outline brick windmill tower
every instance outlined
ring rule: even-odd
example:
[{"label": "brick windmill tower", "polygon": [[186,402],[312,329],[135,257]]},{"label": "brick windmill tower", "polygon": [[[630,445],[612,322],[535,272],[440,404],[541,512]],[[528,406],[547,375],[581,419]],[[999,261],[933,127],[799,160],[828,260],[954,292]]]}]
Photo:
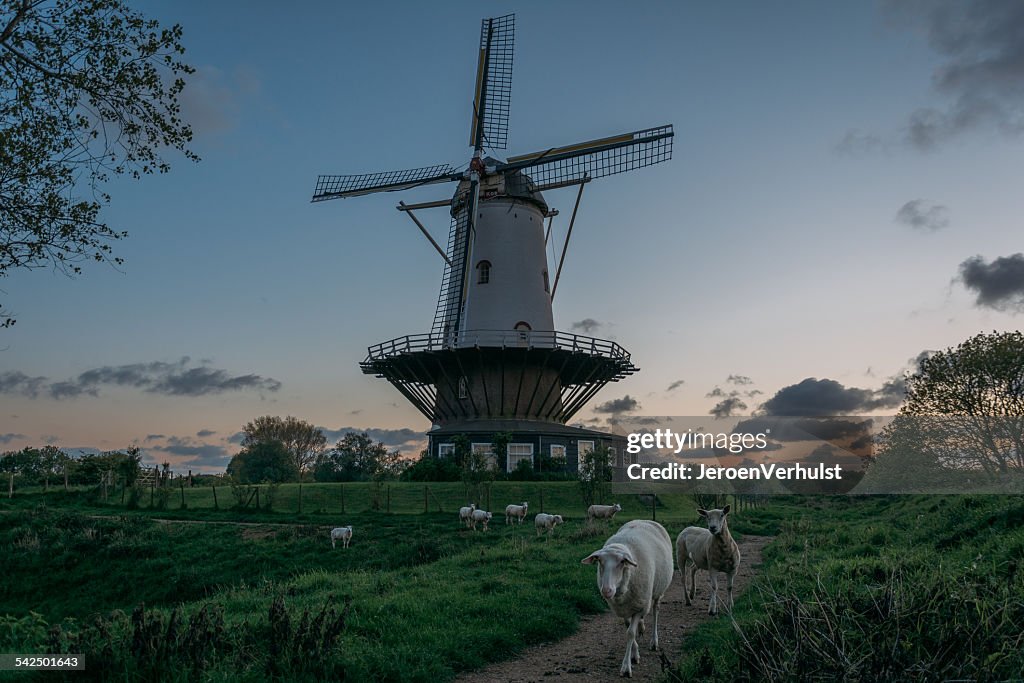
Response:
[{"label": "brick windmill tower", "polygon": [[[624,348],[610,341],[556,331],[551,307],[584,186],[592,180],[670,160],[674,130],[666,126],[510,157],[503,161],[485,155],[485,150],[505,149],[508,130],[514,38],[514,14],[482,21],[470,141],[474,151],[465,171],[445,165],[361,175],[319,176],[312,202],[449,182],[458,183],[452,199],[396,207],[409,215],[445,261],[441,288],[431,332],[397,338],[369,347],[362,371],[389,380],[433,425],[428,433],[430,453],[443,457],[454,451],[453,437],[466,434],[475,449],[490,454],[494,434],[512,434],[506,453],[496,454],[494,466],[511,472],[525,459],[537,466],[542,455],[575,470],[580,454],[602,445],[612,449],[617,467],[625,464],[620,436],[565,424],[604,386],[638,371]],[[541,192],[573,186],[579,187],[555,276],[551,278],[546,252],[554,215]],[[452,215],[447,249],[442,250],[413,212],[419,209],[446,207]]]}]

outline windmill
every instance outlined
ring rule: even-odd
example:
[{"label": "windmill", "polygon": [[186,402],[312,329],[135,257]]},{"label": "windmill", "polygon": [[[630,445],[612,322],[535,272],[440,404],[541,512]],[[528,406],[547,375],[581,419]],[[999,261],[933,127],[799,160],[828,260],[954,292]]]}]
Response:
[{"label": "windmill", "polygon": [[[434,455],[443,456],[453,451],[452,438],[460,433],[469,436],[475,448],[489,453],[494,434],[511,433],[512,441],[499,466],[512,470],[519,461],[543,453],[573,469],[582,453],[600,444],[622,453],[620,436],[565,425],[602,387],[637,371],[625,349],[613,342],[555,330],[552,306],[584,186],[594,179],[649,166],[671,159],[673,130],[667,125],[502,159],[485,156],[485,151],[507,148],[514,41],[514,15],[483,19],[471,119],[470,144],[474,151],[465,171],[442,165],[370,174],[319,176],[313,198],[314,202],[451,182],[458,183],[452,199],[396,207],[410,217],[444,260],[440,293],[430,333],[405,336],[369,347],[362,371],[389,380],[432,424],[428,445]],[[546,251],[556,210],[550,209],[541,192],[574,186],[579,187],[555,276],[550,277]],[[446,250],[441,248],[413,212],[436,207],[448,207],[451,220]]]}]

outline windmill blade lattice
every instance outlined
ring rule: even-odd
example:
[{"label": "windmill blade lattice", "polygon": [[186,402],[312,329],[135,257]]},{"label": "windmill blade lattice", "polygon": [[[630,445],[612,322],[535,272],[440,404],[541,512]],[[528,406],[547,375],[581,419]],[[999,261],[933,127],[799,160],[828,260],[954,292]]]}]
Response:
[{"label": "windmill blade lattice", "polygon": [[402,190],[422,185],[459,180],[461,176],[448,164],[420,168],[356,175],[319,175],[312,201],[316,202],[331,199],[363,195],[378,192]]},{"label": "windmill blade lattice", "polygon": [[668,125],[621,135],[509,158],[507,163],[497,165],[497,171],[524,170],[532,181],[534,190],[540,191],[562,187],[579,182],[585,178],[598,178],[649,166],[671,159],[674,133],[672,126]]},{"label": "windmill blade lattice", "polygon": [[473,112],[470,145],[477,147],[485,146],[492,149],[505,149],[507,144],[514,46],[514,14],[483,20],[482,24],[477,79],[473,103]]}]

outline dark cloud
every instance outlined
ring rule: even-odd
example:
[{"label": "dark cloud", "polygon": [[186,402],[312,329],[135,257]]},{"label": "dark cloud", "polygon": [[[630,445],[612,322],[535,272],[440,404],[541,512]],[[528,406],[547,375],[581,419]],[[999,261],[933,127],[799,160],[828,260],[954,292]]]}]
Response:
[{"label": "dark cloud", "polygon": [[35,398],[44,393],[57,400],[73,398],[85,395],[97,396],[103,386],[131,387],[154,393],[183,396],[196,396],[246,390],[277,392],[282,385],[279,381],[253,374],[233,375],[224,370],[206,366],[190,367],[191,361],[187,356],[174,363],[156,362],[106,366],[85,371],[73,379],[51,382],[45,377],[30,377],[20,372],[9,372],[0,374],[0,393],[15,393]]},{"label": "dark cloud", "polygon": [[245,437],[245,433],[241,431],[235,433],[228,437],[227,441],[230,443],[241,444]]},{"label": "dark cloud", "polygon": [[898,211],[895,217],[896,221],[921,231],[934,232],[948,226],[949,220],[947,207],[929,202],[923,199],[915,199],[904,204]]},{"label": "dark cloud", "polygon": [[733,384],[742,386],[747,385],[753,384],[753,380],[747,376],[732,374],[730,374],[726,381]]},{"label": "dark cloud", "polygon": [[426,438],[424,432],[406,428],[393,429],[375,428],[341,427],[337,429],[330,429],[322,426],[317,428],[323,432],[329,443],[334,443],[341,439],[348,433],[353,432],[358,434],[367,433],[372,440],[382,443],[389,448],[410,447],[419,446]]},{"label": "dark cloud", "polygon": [[593,409],[595,413],[601,413],[616,414],[634,411],[640,408],[638,401],[627,394],[621,398],[613,399],[598,405]]},{"label": "dark cloud", "polygon": [[162,434],[149,434],[144,438],[144,443],[147,443],[162,440],[166,438],[166,436]]},{"label": "dark cloud", "polygon": [[733,416],[737,411],[746,410],[748,406],[739,397],[731,397],[722,400],[713,407],[708,413],[717,419],[729,417]]},{"label": "dark cloud", "polygon": [[763,394],[764,392],[758,389],[752,389],[754,390],[747,391],[744,395],[750,398]]},{"label": "dark cloud", "polygon": [[902,387],[890,386],[891,380],[878,390],[871,390],[845,386],[835,380],[827,379],[807,378],[799,383],[782,388],[760,407],[767,415],[780,416],[822,416],[855,414],[885,408],[894,408],[902,402]]},{"label": "dark cloud", "polygon": [[874,422],[871,418],[849,417],[807,417],[793,418],[773,416],[756,416],[737,423],[733,429],[733,433],[769,434],[771,439],[778,442],[787,442],[817,440],[828,441],[840,441],[854,439],[860,439],[869,434]]},{"label": "dark cloud", "polygon": [[975,305],[979,307],[985,307],[1004,312],[1024,312],[1024,253],[1017,253],[1010,256],[997,258],[990,263],[986,263],[980,255],[968,259],[960,264],[960,277],[966,288],[976,293]]},{"label": "dark cloud", "polygon": [[8,433],[4,434],[0,434],[0,443],[6,444],[12,441],[27,438],[25,435],[16,433]]},{"label": "dark cloud", "polygon": [[888,15],[896,24],[925,32],[929,45],[941,60],[933,75],[933,88],[947,101],[943,106],[923,108],[911,113],[905,133],[905,142],[918,149],[929,150],[951,138],[974,129],[994,129],[1008,135],[1015,135],[1024,130],[1024,39],[1024,3],[994,0],[974,2],[959,0],[920,0],[916,2],[891,0],[887,3]]},{"label": "dark cloud", "polygon": [[591,318],[586,318],[580,321],[572,323],[571,328],[573,330],[581,330],[587,334],[591,334],[598,329],[604,324]]},{"label": "dark cloud", "polygon": [[679,379],[679,380],[674,381],[668,386],[666,391],[670,392],[684,385],[686,380]]},{"label": "dark cloud", "polygon": [[204,438],[216,434],[216,430],[202,429],[197,432],[196,435],[197,437]]},{"label": "dark cloud", "polygon": [[11,394],[18,394],[32,398],[36,398],[44,387],[46,382],[47,377],[32,377],[17,371],[0,372],[0,393]]}]

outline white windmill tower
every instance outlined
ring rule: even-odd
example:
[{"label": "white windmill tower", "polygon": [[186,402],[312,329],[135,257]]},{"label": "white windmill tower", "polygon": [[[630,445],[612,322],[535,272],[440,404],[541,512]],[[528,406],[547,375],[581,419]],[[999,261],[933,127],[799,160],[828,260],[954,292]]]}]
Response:
[{"label": "white windmill tower", "polygon": [[[574,468],[579,453],[600,444],[621,448],[619,436],[565,425],[601,387],[637,371],[628,354],[618,343],[556,331],[551,307],[584,185],[592,180],[670,160],[674,132],[669,125],[498,160],[484,155],[484,150],[505,149],[507,141],[514,40],[514,15],[482,20],[470,140],[474,153],[465,172],[446,165],[361,175],[319,176],[313,202],[447,182],[459,183],[452,199],[413,205],[400,204],[445,260],[442,284],[431,333],[401,337],[371,347],[361,366],[364,372],[386,378],[432,422],[429,447],[436,456],[450,452],[454,435],[465,434],[476,447],[489,451],[494,433],[511,433],[513,439],[500,467],[514,468],[520,459],[549,455]],[[545,250],[555,212],[549,208],[541,192],[571,186],[579,187],[556,274],[551,278]],[[415,215],[414,210],[448,206],[452,217],[447,249],[443,251]]]}]

